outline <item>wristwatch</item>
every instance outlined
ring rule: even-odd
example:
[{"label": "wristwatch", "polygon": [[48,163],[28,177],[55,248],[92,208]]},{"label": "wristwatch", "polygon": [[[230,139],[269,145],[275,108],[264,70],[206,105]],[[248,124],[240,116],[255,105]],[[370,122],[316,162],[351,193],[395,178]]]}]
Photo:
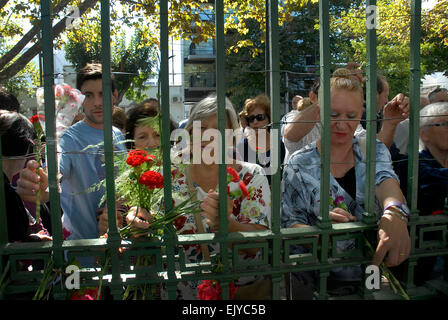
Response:
[{"label": "wristwatch", "polygon": [[[397,210],[392,212],[394,212],[399,213],[402,218],[403,219],[407,219],[409,222],[410,218],[410,214],[411,214],[410,210],[407,205],[401,202],[397,201],[392,201],[388,203],[387,203],[385,207],[384,206],[384,211],[388,210],[389,208],[393,207]],[[391,212],[391,210],[388,211]]]}]

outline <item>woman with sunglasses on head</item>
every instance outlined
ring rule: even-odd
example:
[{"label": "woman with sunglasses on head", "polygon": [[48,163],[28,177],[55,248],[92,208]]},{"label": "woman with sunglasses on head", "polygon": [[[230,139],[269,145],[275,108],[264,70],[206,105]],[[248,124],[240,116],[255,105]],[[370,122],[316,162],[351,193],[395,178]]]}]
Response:
[{"label": "woman with sunglasses on head", "polygon": [[271,185],[271,176],[281,168],[285,155],[285,146],[281,140],[279,146],[270,143],[271,137],[271,133],[269,125],[271,121],[270,118],[270,100],[265,94],[259,94],[254,98],[246,99],[243,111],[241,113],[244,117],[249,128],[245,133],[244,138],[237,144],[237,150],[243,161],[258,164],[263,167],[269,183]]}]

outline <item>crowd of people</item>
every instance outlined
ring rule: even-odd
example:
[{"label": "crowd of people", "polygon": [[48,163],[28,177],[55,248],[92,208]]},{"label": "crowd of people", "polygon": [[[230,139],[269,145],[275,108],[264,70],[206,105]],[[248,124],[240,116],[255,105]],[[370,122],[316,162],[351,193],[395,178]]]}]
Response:
[{"label": "crowd of people", "polygon": [[[226,128],[242,132],[242,140],[231,143],[232,151],[227,154],[231,166],[250,191],[248,196],[228,200],[228,232],[267,230],[271,228],[271,177],[279,170],[282,178],[281,199],[281,225],[285,228],[305,228],[316,225],[320,218],[320,202],[323,197],[330,197],[329,218],[333,224],[360,221],[365,211],[366,188],[366,124],[365,79],[356,64],[350,63],[345,67],[335,70],[330,81],[331,118],[330,131],[330,195],[322,195],[320,191],[320,174],[322,149],[320,97],[322,89],[317,79],[307,97],[294,96],[292,111],[283,116],[279,135],[271,129],[270,99],[263,93],[245,100],[242,110],[238,115],[229,99],[225,98]],[[108,224],[107,208],[99,205],[105,189],[85,191],[105,178],[102,83],[102,65],[93,63],[85,66],[77,74],[76,87],[85,97],[81,112],[58,139],[61,213],[62,225],[67,232],[69,240],[97,238],[107,232]],[[371,263],[378,265],[383,262],[401,276],[403,263],[408,259],[411,249],[408,226],[410,211],[407,205],[407,154],[409,131],[409,100],[402,92],[389,101],[389,84],[384,76],[377,77],[377,119],[375,185],[375,214],[378,220],[378,243]],[[20,113],[20,105],[15,97],[5,91],[0,91],[0,128],[9,242],[51,240],[52,233],[49,212],[48,176],[33,157],[33,147],[37,138],[32,123]],[[420,100],[420,141],[418,191],[418,215],[433,215],[442,213],[448,197],[448,91],[440,88]],[[183,171],[173,179],[173,189],[183,196],[174,203],[182,202],[194,195],[201,202],[201,214],[186,215],[182,222],[174,224],[179,234],[206,233],[220,231],[218,176],[218,164],[205,162],[201,157],[200,163],[190,163],[179,168]],[[121,107],[113,106],[113,146],[118,154],[134,149],[144,150],[161,147],[161,132],[140,120],[155,117],[160,113],[157,99],[147,99],[125,113]],[[216,95],[210,95],[197,103],[190,111],[189,117],[179,126],[172,120],[170,129],[183,128],[191,137],[195,122],[201,122],[201,132],[218,128],[218,103]],[[361,266],[332,268],[329,278],[329,293],[335,295],[350,294],[363,278]],[[241,298],[269,298],[269,287],[263,276],[255,275],[236,280]],[[132,224],[139,228],[147,228],[150,214],[142,208],[132,208],[125,216],[117,205],[117,226]],[[219,253],[219,245],[189,246],[184,252],[186,263],[202,262]],[[416,284],[437,277],[436,272],[442,261],[431,257],[420,259],[415,272]],[[317,277],[314,272],[298,272],[291,283],[307,292],[316,290]],[[179,299],[196,299],[198,282],[179,282],[177,293]],[[240,252],[239,258],[243,260],[260,259],[261,250],[247,249]],[[340,253],[354,248],[353,240],[337,241],[337,249]],[[35,204],[38,194],[41,205],[41,220],[36,221]],[[200,151],[210,148],[212,141],[200,141]],[[112,77],[112,104],[116,102],[117,92]],[[307,252],[307,246],[295,246],[294,251]]]}]

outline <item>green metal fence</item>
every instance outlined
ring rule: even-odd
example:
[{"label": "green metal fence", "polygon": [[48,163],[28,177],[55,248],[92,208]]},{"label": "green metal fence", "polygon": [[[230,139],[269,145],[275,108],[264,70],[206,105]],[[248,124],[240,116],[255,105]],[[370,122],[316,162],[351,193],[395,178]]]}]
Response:
[{"label": "green metal fence", "polygon": [[[269,276],[272,286],[272,299],[280,299],[282,278],[292,272],[315,270],[319,271],[319,286],[316,297],[327,300],[327,279],[332,268],[351,265],[370,265],[370,258],[364,245],[363,234],[374,238],[377,226],[374,211],[375,192],[366,193],[366,211],[363,221],[332,225],[328,213],[329,198],[322,197],[321,218],[317,226],[304,229],[283,229],[280,225],[280,186],[281,178],[279,170],[272,178],[272,227],[269,231],[227,233],[226,194],[220,193],[220,232],[216,234],[177,235],[168,232],[161,240],[121,241],[114,218],[115,204],[111,106],[111,95],[103,95],[106,172],[106,189],[110,231],[107,239],[63,240],[61,227],[59,195],[56,180],[57,171],[54,116],[52,23],[50,0],[41,0],[44,80],[47,124],[46,128],[51,215],[52,219],[53,241],[38,243],[8,243],[2,174],[0,178],[0,271],[1,278],[0,298],[7,298],[14,293],[35,292],[45,277],[42,271],[47,270],[60,277],[50,294],[56,299],[65,299],[67,289],[64,285],[66,262],[63,252],[68,251],[71,257],[94,256],[101,268],[83,269],[81,273],[81,287],[96,286],[109,287],[114,299],[121,299],[127,285],[165,284],[170,299],[175,299],[178,282],[200,279],[219,279],[223,288],[223,298],[227,300],[229,283],[235,277],[256,274]],[[417,209],[418,145],[420,69],[419,65],[421,0],[412,0],[411,67],[409,170],[408,178],[410,206],[412,215],[409,225],[412,245],[411,254],[406,264],[405,287],[411,298],[424,298],[448,293],[446,281],[429,283],[424,287],[415,287],[413,280],[413,270],[419,257],[448,255],[447,234],[448,219],[447,210],[441,216],[419,217]],[[320,73],[322,90],[321,103],[322,138],[321,194],[329,194],[330,144],[330,102],[329,1],[321,0],[319,17],[320,23]],[[162,138],[165,185],[164,194],[169,211],[171,202],[170,137],[168,62],[168,0],[160,0],[160,46],[161,66],[160,73],[161,89],[160,104],[162,112]],[[367,29],[367,155],[366,190],[374,190],[375,173],[376,91],[376,29]],[[269,61],[271,112],[274,129],[279,129],[280,117],[280,73],[278,35],[278,1],[272,0],[267,9],[270,17],[269,32]],[[219,130],[224,138],[225,120],[225,81],[224,8],[223,0],[215,0],[216,32],[216,66]],[[211,273],[213,265],[208,261],[197,265],[185,264],[182,253],[182,245],[209,243],[220,243],[223,268],[220,273]],[[103,92],[111,92],[110,57],[110,8],[108,0],[101,0],[101,19],[103,79]],[[238,250],[248,247],[259,248],[262,252],[262,259],[255,264],[246,265],[237,261]],[[335,242],[342,239],[355,239],[357,244],[355,250],[342,254],[335,250]],[[225,142],[221,154],[219,190],[226,190]],[[399,298],[362,288],[359,298]],[[33,271],[22,271],[18,269],[19,262],[24,260],[42,261],[40,265],[36,263]],[[291,245],[309,244],[310,254],[291,254]],[[440,242],[425,241],[424,233],[435,232],[440,234]],[[135,266],[137,257],[151,257],[151,264],[142,266]],[[234,242],[231,253],[223,248]],[[368,5],[375,5],[377,1],[369,0]],[[118,252],[120,247],[128,248],[122,253]]]}]

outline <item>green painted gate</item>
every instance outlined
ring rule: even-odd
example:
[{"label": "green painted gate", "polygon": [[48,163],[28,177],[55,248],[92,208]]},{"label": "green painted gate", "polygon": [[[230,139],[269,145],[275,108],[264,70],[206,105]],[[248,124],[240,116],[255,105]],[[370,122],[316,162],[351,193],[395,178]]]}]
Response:
[{"label": "green painted gate", "polygon": [[[60,278],[50,293],[55,299],[66,299],[66,289],[63,285],[67,276],[64,252],[69,251],[72,257],[94,256],[102,268],[83,269],[81,273],[81,287],[96,286],[109,287],[114,299],[122,299],[126,286],[165,283],[170,299],[175,299],[177,282],[198,279],[219,279],[223,288],[223,298],[228,299],[228,283],[237,276],[257,274],[270,276],[273,299],[280,299],[282,278],[292,272],[314,270],[319,271],[319,286],[316,298],[327,299],[327,278],[331,269],[338,266],[369,265],[370,257],[362,239],[364,234],[375,240],[377,224],[374,212],[374,192],[366,192],[366,211],[363,221],[332,225],[328,213],[329,198],[322,198],[321,219],[317,226],[304,229],[283,229],[280,225],[280,171],[274,175],[272,181],[272,229],[268,231],[227,234],[226,204],[224,192],[220,194],[220,223],[223,228],[216,234],[178,235],[168,233],[160,240],[123,241],[116,230],[112,133],[111,96],[103,94],[106,173],[106,189],[110,231],[107,239],[95,239],[63,241],[61,228],[59,196],[56,181],[56,150],[54,121],[47,121],[46,132],[51,215],[52,219],[53,241],[40,243],[8,243],[2,174],[0,177],[0,299],[15,293],[35,292],[45,277],[44,270]],[[424,298],[448,293],[446,281],[434,281],[423,287],[413,285],[413,271],[418,258],[429,256],[446,256],[448,252],[447,239],[448,209],[440,216],[419,217],[417,210],[418,149],[420,66],[420,36],[421,0],[412,0],[411,15],[411,70],[409,170],[408,178],[410,206],[412,215],[409,225],[412,245],[411,254],[406,264],[405,287],[411,298]],[[330,76],[329,27],[329,0],[320,0],[320,74],[323,90],[321,114],[323,133],[321,176],[321,193],[329,194],[330,143],[329,81]],[[367,29],[367,171],[366,190],[374,190],[375,162],[376,102],[376,29]],[[161,92],[163,163],[170,164],[170,153],[168,57],[168,1],[160,0],[160,20]],[[50,0],[41,0],[44,82],[47,119],[54,120],[53,58]],[[218,116],[219,129],[224,137],[225,113],[224,109],[225,91],[224,0],[215,0],[216,31],[216,85],[219,109]],[[280,76],[278,23],[270,23],[269,38],[271,99],[273,128],[280,129]],[[182,245],[197,244],[217,242],[224,249],[232,242],[240,242],[232,247],[232,253],[221,249],[222,272],[212,273],[213,265],[208,261],[195,266],[186,264],[182,258]],[[103,79],[103,92],[110,92],[110,9],[108,0],[101,0],[101,20]],[[236,260],[238,250],[249,247],[262,249],[262,258],[256,264],[244,265]],[[336,240],[355,238],[357,246],[354,250],[340,255],[335,249]],[[363,289],[358,298],[363,299],[400,298],[395,296]],[[171,204],[171,182],[170,165],[164,167],[166,203]],[[19,261],[30,260],[42,261],[40,268],[36,266],[33,271],[19,271]],[[301,255],[291,254],[291,245],[309,244],[311,253]],[[271,22],[278,20],[278,1],[272,0],[267,8]],[[221,164],[219,190],[226,190],[226,167]],[[436,242],[423,240],[426,232],[439,232],[441,241]],[[135,265],[136,258],[149,256],[151,263],[145,265]],[[127,247],[123,254],[118,251],[119,247]],[[377,1],[369,0],[368,5],[375,5]],[[309,235],[321,235],[317,239]],[[224,159],[223,148],[220,159]]]}]

